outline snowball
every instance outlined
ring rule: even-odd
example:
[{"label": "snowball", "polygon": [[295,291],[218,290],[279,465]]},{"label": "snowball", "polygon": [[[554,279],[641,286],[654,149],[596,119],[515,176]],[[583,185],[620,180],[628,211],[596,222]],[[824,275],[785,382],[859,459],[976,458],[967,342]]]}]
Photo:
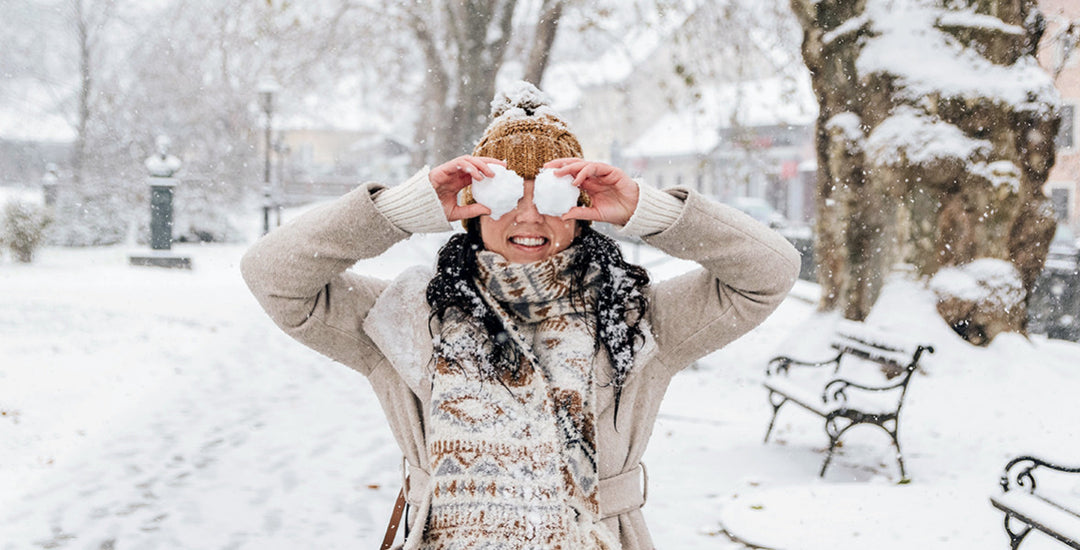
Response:
[{"label": "snowball", "polygon": [[542,169],[535,179],[533,201],[541,215],[560,216],[564,214],[577,204],[580,194],[580,190],[572,185],[574,178],[569,175],[558,177],[554,175],[554,170],[548,169]]},{"label": "snowball", "polygon": [[491,217],[496,220],[516,207],[518,202],[524,196],[524,182],[523,178],[511,170],[496,164],[487,164],[494,173],[494,177],[486,178],[472,183],[472,197],[479,203],[491,209]]}]

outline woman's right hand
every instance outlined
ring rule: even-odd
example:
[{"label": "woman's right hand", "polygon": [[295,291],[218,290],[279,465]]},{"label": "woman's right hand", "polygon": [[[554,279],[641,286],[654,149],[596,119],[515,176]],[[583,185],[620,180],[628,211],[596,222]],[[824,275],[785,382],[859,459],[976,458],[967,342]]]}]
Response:
[{"label": "woman's right hand", "polygon": [[437,166],[429,172],[429,179],[443,207],[447,220],[451,222],[476,217],[490,213],[490,209],[481,204],[477,203],[466,205],[459,205],[457,198],[459,192],[469,185],[486,177],[494,177],[494,173],[486,164],[491,163],[505,166],[505,162],[493,158],[464,155]]}]

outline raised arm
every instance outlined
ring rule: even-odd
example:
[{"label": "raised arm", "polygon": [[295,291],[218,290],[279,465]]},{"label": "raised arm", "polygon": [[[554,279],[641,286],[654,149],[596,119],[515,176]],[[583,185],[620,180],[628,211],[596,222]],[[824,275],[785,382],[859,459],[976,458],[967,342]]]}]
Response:
[{"label": "raised arm", "polygon": [[691,190],[679,188],[662,191],[637,183],[620,170],[607,164],[576,159],[556,159],[544,166],[556,169],[556,175],[573,175],[575,185],[589,193],[592,205],[573,208],[562,218],[605,221],[622,227],[622,234],[642,237],[650,244],[678,258],[696,261],[703,268],[654,285],[651,297],[650,318],[661,359],[676,371],[725,345],[758,325],[779,305],[796,280],[800,264],[798,252],[783,237],[737,209],[708,200]]},{"label": "raised arm", "polygon": [[[662,192],[642,186],[643,199],[638,209],[643,218],[639,224],[634,219],[626,226],[642,233],[645,241],[675,257],[698,262],[702,268],[653,285],[651,320],[663,362],[676,370],[683,368],[699,358],[721,348],[758,325],[780,304],[796,280],[800,264],[798,252],[782,236],[735,208],[711,201],[691,190],[675,188]],[[659,232],[647,233],[643,227],[649,224]]]},{"label": "raised arm", "polygon": [[242,258],[241,269],[244,279],[261,306],[284,331],[306,345],[366,375],[382,355],[362,330],[362,321],[387,282],[345,271],[359,260],[377,256],[412,233],[447,230],[451,228],[427,170],[423,170],[401,185],[391,188],[369,183],[332,202],[309,211],[258,240]]}]

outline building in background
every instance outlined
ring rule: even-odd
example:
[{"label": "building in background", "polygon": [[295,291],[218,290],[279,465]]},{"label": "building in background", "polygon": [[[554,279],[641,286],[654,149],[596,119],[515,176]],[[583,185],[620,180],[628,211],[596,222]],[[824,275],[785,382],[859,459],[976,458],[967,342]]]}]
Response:
[{"label": "building in background", "polygon": [[1039,63],[1053,75],[1055,84],[1061,95],[1061,125],[1056,139],[1057,145],[1056,161],[1044,187],[1046,194],[1051,198],[1059,221],[1065,222],[1075,231],[1080,230],[1080,146],[1078,132],[1077,110],[1080,103],[1080,23],[1080,4],[1074,0],[1040,0],[1039,5],[1047,20],[1047,28],[1040,46]]},{"label": "building in background", "polygon": [[275,158],[278,163],[276,188],[280,196],[278,202],[284,205],[294,205],[341,196],[365,181],[374,181],[390,185],[404,181],[409,175],[411,147],[406,142],[388,134],[375,130],[351,130],[295,127],[280,130],[275,146]]},{"label": "building in background", "polygon": [[[777,77],[773,60],[740,58],[721,63],[710,83],[687,77],[679,71],[679,44],[668,35],[695,24],[696,12],[685,19],[664,21],[664,25],[633,30],[640,35],[589,62],[554,64],[545,77],[544,88],[556,98],[556,107],[566,114],[588,158],[610,162],[657,187],[684,185],[721,201],[767,207],[797,225],[809,225],[814,216],[813,190],[816,174],[812,139],[817,106],[805,69],[800,65],[791,72],[795,77]],[[752,56],[764,54],[749,48],[730,55]]]},{"label": "building in background", "polygon": [[773,78],[730,83],[702,90],[702,99],[697,105],[664,116],[624,148],[618,148],[618,160],[633,172],[658,187],[678,185],[691,187],[710,197],[751,210],[763,221],[778,223],[776,214],[766,212],[767,207],[795,225],[808,225],[814,214],[813,127],[817,106],[807,82],[793,82]]}]

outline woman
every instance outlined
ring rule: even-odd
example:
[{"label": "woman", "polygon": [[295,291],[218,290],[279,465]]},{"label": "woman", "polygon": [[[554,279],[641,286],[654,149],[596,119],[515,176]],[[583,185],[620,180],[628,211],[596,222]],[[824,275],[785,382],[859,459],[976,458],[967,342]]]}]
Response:
[{"label": "woman", "polygon": [[[538,90],[524,83],[493,101],[493,120],[472,154],[423,171],[392,189],[370,183],[270,233],[253,246],[241,263],[246,282],[271,317],[294,338],[368,377],[408,463],[407,501],[415,507],[404,547],[428,549],[475,548],[651,549],[652,545],[642,514],[641,460],[665,389],[674,373],[752,329],[775,309],[795,281],[799,264],[797,253],[783,238],[733,208],[714,203],[687,189],[656,190],[637,183],[610,165],[582,160],[580,145]],[[440,252],[436,270],[413,268],[390,282],[346,272],[359,259],[375,257],[412,233],[444,231],[461,220],[467,231],[453,235]],[[592,221],[608,222],[676,257],[697,261],[702,268],[651,286],[643,269],[624,261],[615,242],[589,227]],[[525,178],[524,193],[513,210],[495,219],[489,208],[471,200],[471,183],[495,175],[490,164],[501,164]],[[533,202],[536,175],[545,167],[572,178],[581,193],[578,205],[559,217],[540,214]]]}]

